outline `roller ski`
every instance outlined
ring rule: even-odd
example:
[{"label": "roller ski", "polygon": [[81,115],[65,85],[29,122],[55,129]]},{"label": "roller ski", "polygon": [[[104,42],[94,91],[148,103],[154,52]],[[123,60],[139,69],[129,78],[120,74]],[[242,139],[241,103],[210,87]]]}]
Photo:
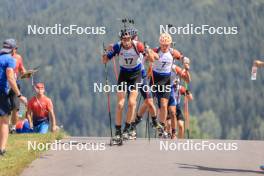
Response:
[{"label": "roller ski", "polygon": [[159,138],[164,139],[170,139],[171,138],[167,132],[166,131],[162,131],[158,133]]},{"label": "roller ski", "polygon": [[129,140],[134,140],[138,137],[135,136],[137,135],[136,131],[136,127],[142,120],[142,118],[141,117],[137,117],[135,120],[135,122],[132,122],[131,126],[129,130]]},{"label": "roller ski", "polygon": [[127,140],[129,140],[129,130],[128,129],[124,129],[123,132],[122,137],[124,141]]},{"label": "roller ski", "polygon": [[116,145],[120,146],[123,145],[123,140],[121,132],[119,133],[120,132],[116,132],[115,136],[112,138],[111,138],[110,142],[110,146]]},{"label": "roller ski", "polygon": [[128,124],[126,124],[126,126],[123,131],[123,139],[126,140],[134,140],[136,136],[136,132],[135,123],[130,124],[132,125]]},{"label": "roller ski", "polygon": [[155,129],[158,133],[159,138],[164,138],[165,139],[169,138],[169,134],[165,131],[164,127],[158,122],[157,121],[156,119],[152,119],[152,124],[151,124],[153,129]]},{"label": "roller ski", "polygon": [[151,124],[152,128],[156,130],[157,131],[159,132],[157,133],[164,132],[164,128],[159,122],[158,123],[156,119],[152,119],[152,123]]},{"label": "roller ski", "polygon": [[137,137],[135,136],[137,135],[136,131],[136,127],[132,125],[129,131],[129,140],[136,140]]}]

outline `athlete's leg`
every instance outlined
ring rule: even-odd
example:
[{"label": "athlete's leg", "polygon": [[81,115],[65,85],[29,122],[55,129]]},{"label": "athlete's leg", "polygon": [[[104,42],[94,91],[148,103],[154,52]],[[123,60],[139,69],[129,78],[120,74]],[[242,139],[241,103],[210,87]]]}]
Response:
[{"label": "athlete's leg", "polygon": [[145,100],[142,105],[140,107],[137,113],[137,114],[139,117],[143,117],[145,113],[148,109],[148,106]]},{"label": "athlete's leg", "polygon": [[122,119],[122,114],[125,102],[125,92],[120,90],[117,93],[117,102],[116,111],[115,128],[115,134],[113,138],[113,141],[115,141],[119,143],[121,140],[122,142],[122,133],[121,129]]},{"label": "athlete's leg", "polygon": [[179,105],[178,107],[177,105],[176,109],[176,113],[178,128],[178,138],[182,138],[180,139],[184,138],[184,130],[185,132],[184,125],[184,118]]},{"label": "athlete's leg", "polygon": [[143,117],[145,112],[146,112],[148,109],[152,117],[155,116],[156,116],[156,110],[153,102],[152,93],[150,92],[150,88],[148,84],[147,85],[147,80],[145,79],[144,78],[143,83],[144,88],[139,89],[142,97],[144,98],[144,102],[141,106],[138,112],[137,111],[137,116],[139,117]]},{"label": "athlete's leg", "polygon": [[[169,134],[171,134],[171,119],[169,118],[166,120],[165,127],[166,125],[165,131]],[[170,116],[168,113],[168,117]]]},{"label": "athlete's leg", "polygon": [[149,110],[150,114],[152,118],[156,118],[157,117],[156,112],[156,108],[153,101],[153,98],[149,98],[145,99],[143,104],[140,107],[138,112],[137,113],[137,117],[142,118],[147,110]]},{"label": "athlete's leg", "polygon": [[126,123],[130,123],[129,124],[131,123],[133,118],[135,114],[136,106],[136,101],[138,93],[138,91],[136,90],[132,90],[130,93],[129,99],[128,102],[128,109]]},{"label": "athlete's leg", "polygon": [[178,124],[177,122],[178,126],[178,138],[183,139],[184,137],[184,121],[182,120],[178,120]]},{"label": "athlete's leg", "polygon": [[130,93],[128,101],[128,106],[127,117],[125,125],[125,128],[123,130],[123,138],[125,139],[129,139],[130,137],[129,138],[130,132],[128,131],[132,129],[130,129],[132,120],[134,120],[133,118],[135,115],[136,105],[136,101],[138,93],[137,90],[132,90]]},{"label": "athlete's leg", "polygon": [[147,106],[145,102],[145,100],[139,109],[138,112],[135,112],[136,117],[134,116],[132,116],[136,118],[132,119],[131,128],[132,132],[133,130],[134,135],[136,135],[135,133],[136,127],[142,120],[142,118],[144,114],[147,110]]},{"label": "athlete's leg", "polygon": [[118,91],[117,94],[117,99],[116,114],[116,118],[115,120],[116,126],[121,126],[122,120],[122,114],[125,102],[125,92],[123,91]]},{"label": "athlete's leg", "polygon": [[175,132],[176,134],[176,127],[177,123],[176,118],[176,107],[174,104],[173,106],[169,106],[169,112],[171,119],[171,131],[172,137],[174,140],[176,136]]},{"label": "athlete's leg", "polygon": [[148,108],[148,109],[150,113],[151,117],[153,117],[157,116],[156,113],[156,109],[154,103],[153,98],[147,98],[144,102]]},{"label": "athlete's leg", "polygon": [[160,103],[160,121],[163,126],[165,125],[166,117],[167,119],[168,109],[167,111],[168,107],[167,109],[168,105],[168,99],[164,98],[161,98]]}]

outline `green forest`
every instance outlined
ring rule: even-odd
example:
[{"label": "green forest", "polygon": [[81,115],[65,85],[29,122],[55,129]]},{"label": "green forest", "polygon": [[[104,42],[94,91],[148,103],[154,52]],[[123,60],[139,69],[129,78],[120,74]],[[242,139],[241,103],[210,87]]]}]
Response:
[{"label": "green forest", "polygon": [[[0,9],[0,40],[3,41],[7,38],[16,38],[19,45],[19,52],[23,57],[26,68],[41,67],[35,77],[35,81],[45,82],[47,94],[53,101],[59,125],[63,125],[65,130],[71,135],[94,136],[109,136],[107,104],[106,94],[93,92],[94,83],[105,83],[104,68],[100,58],[103,43],[111,43],[119,41],[118,34],[122,26],[119,19],[126,17],[134,19],[135,25],[139,32],[139,38],[147,43],[152,47],[158,46],[158,39],[160,31],[160,25],[172,24],[176,26],[185,26],[185,24],[219,26],[236,26],[239,34],[233,35],[220,35],[216,34],[192,35],[179,34],[172,35],[175,47],[191,59],[192,89],[194,100],[190,105],[192,138],[246,139],[264,140],[264,105],[263,101],[264,95],[264,70],[258,70],[257,80],[252,82],[250,78],[253,59],[264,59],[264,0],[258,0],[172,0],[157,1],[153,0],[130,0],[126,1],[118,0],[113,1],[101,0],[78,0],[74,1],[66,0],[3,0]],[[105,26],[105,34],[91,35],[28,35],[28,25],[51,26],[56,24],[67,26],[74,24],[81,26]],[[22,86],[23,94],[30,98],[34,93],[29,80],[24,80]],[[116,84],[112,63],[108,70],[110,82]],[[113,92],[111,99],[112,118],[114,119],[116,98]],[[145,129],[143,123],[140,129],[143,135]]]}]

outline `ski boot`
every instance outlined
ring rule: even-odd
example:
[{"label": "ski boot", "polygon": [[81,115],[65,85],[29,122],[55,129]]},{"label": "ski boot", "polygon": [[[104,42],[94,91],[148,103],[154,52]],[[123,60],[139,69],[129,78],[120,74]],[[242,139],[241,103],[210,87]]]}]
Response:
[{"label": "ski boot", "polygon": [[111,139],[110,144],[110,146],[115,145],[121,146],[123,144],[123,140],[122,136],[121,131],[116,131],[115,136]]}]

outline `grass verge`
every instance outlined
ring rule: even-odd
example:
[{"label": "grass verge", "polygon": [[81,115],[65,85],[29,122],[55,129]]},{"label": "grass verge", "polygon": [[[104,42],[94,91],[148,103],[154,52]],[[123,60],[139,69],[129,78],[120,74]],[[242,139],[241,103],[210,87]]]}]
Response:
[{"label": "grass verge", "polygon": [[9,135],[8,143],[7,148],[7,152],[5,156],[3,157],[0,156],[0,176],[16,176],[20,174],[23,170],[26,167],[34,160],[40,156],[46,150],[28,150],[28,141],[35,141],[38,143],[46,143],[51,142],[55,140],[59,140],[64,138],[68,136],[66,134],[64,131],[60,131],[55,133],[41,134],[15,134]]}]

